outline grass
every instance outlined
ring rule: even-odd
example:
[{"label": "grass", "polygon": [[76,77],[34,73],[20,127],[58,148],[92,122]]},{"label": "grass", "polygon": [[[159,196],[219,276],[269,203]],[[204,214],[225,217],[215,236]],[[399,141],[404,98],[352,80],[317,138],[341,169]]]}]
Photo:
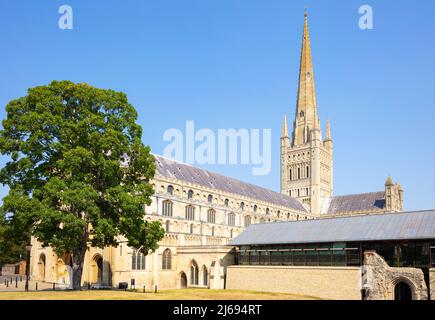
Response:
[{"label": "grass", "polygon": [[162,290],[157,293],[137,291],[101,290],[79,291],[60,291],[16,292],[0,292],[0,300],[306,300],[319,299],[314,297],[284,293],[260,292],[255,291],[233,290],[187,289],[179,289],[175,290]]}]

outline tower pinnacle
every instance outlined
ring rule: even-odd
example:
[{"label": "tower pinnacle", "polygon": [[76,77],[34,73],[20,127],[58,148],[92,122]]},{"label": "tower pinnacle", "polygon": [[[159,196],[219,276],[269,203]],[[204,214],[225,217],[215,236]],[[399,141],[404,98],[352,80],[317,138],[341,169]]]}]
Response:
[{"label": "tower pinnacle", "polygon": [[328,118],[326,125],[326,132],[325,141],[327,141],[332,140],[331,136],[330,121]]},{"label": "tower pinnacle", "polygon": [[288,133],[287,124],[286,114],[284,113],[283,123],[282,132],[282,138],[288,137]]}]

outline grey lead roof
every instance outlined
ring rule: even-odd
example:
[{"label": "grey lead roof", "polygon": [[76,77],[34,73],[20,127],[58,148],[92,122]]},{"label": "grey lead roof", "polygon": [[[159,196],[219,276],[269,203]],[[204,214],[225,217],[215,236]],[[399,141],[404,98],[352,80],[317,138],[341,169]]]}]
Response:
[{"label": "grey lead roof", "polygon": [[295,243],[349,242],[356,241],[394,240],[417,239],[435,239],[435,210],[421,211],[383,214],[365,215],[335,218],[328,218],[313,220],[307,220],[291,222],[280,222],[260,224],[254,224],[250,226],[230,243],[232,245],[253,245]]},{"label": "grey lead roof", "polygon": [[156,160],[157,174],[166,177],[185,181],[191,183],[201,185],[213,189],[217,189],[226,192],[232,193],[266,202],[304,212],[307,212],[307,210],[298,199],[292,198],[286,195],[228,177],[189,165],[165,158],[159,155],[154,154]]},{"label": "grey lead roof", "polygon": [[330,214],[338,214],[346,212],[360,212],[362,211],[375,212],[385,208],[385,191],[380,191],[378,192],[364,193],[358,194],[338,196],[331,197],[329,204],[325,213]]}]

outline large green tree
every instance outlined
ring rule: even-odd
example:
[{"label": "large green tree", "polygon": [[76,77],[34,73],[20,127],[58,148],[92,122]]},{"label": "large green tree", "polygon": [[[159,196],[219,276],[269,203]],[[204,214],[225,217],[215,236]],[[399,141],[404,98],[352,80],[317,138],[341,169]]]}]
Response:
[{"label": "large green tree", "polygon": [[150,183],[155,173],[155,160],[148,147],[141,142],[142,128],[136,123],[137,113],[124,93],[95,88],[85,83],[76,84],[69,81],[54,81],[46,86],[40,86],[29,89],[27,96],[11,101],[6,105],[7,117],[2,123],[4,128],[0,132],[0,153],[10,156],[10,160],[0,171],[0,181],[10,187],[9,194],[5,197],[2,213],[18,232],[28,232],[34,236],[45,246],[52,246],[58,254],[67,252],[72,254],[73,272],[73,289],[80,289],[85,253],[89,245],[99,247],[116,246],[120,236],[125,236],[129,245],[140,250],[145,254],[156,249],[165,232],[159,222],[147,222],[144,218],[144,205],[149,205],[154,191]]}]

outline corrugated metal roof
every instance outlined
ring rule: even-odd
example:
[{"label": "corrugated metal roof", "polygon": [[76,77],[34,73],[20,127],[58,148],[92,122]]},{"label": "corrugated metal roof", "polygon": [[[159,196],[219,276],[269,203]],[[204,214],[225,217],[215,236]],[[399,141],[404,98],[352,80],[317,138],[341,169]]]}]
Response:
[{"label": "corrugated metal roof", "polygon": [[220,190],[226,192],[233,193],[250,198],[286,207],[306,213],[307,209],[302,204],[299,200],[277,192],[247,183],[228,177],[202,169],[194,167],[190,165],[165,158],[159,155],[154,154],[156,160],[157,174],[166,177],[185,181],[190,183],[197,184],[210,188]]},{"label": "corrugated metal roof", "polygon": [[289,243],[310,243],[333,242],[368,241],[383,240],[418,239],[435,239],[435,210],[421,211],[383,214],[365,215],[335,218],[328,218],[313,220],[308,220],[289,222],[278,222],[262,224],[254,224],[250,226],[229,244],[234,245],[274,244]]},{"label": "corrugated metal roof", "polygon": [[352,212],[365,212],[363,211],[373,212],[381,210],[385,208],[385,191],[378,191],[380,192],[375,192],[356,194],[339,196],[335,196],[330,199],[326,199],[329,201],[329,205],[327,208],[326,214],[336,214]]}]

